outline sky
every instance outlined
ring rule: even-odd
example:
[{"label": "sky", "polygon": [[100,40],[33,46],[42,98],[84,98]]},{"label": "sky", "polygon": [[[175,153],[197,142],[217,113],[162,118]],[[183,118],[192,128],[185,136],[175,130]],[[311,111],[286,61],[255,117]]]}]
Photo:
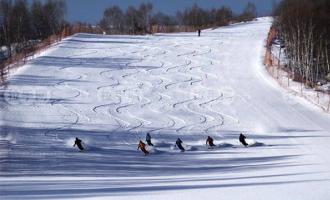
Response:
[{"label": "sky", "polygon": [[206,9],[214,7],[228,6],[236,13],[240,13],[244,8],[247,2],[251,2],[255,4],[257,8],[258,15],[265,15],[270,13],[275,2],[281,1],[279,0],[64,0],[67,6],[67,10],[66,19],[70,22],[75,22],[79,21],[94,24],[98,23],[102,17],[103,12],[106,8],[114,5],[118,5],[120,7],[124,10],[130,5],[137,6],[143,2],[149,2],[153,4],[153,12],[161,11],[167,14],[171,14],[175,15],[178,10],[182,10],[185,8],[190,7],[195,3],[201,7]]}]

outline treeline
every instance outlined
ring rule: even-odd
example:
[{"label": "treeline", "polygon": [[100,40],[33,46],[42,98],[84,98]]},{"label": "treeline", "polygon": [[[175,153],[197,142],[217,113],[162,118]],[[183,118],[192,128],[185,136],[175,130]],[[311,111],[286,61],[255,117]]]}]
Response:
[{"label": "treeline", "polygon": [[17,0],[14,2],[10,0],[0,0],[0,46],[5,46],[8,48],[6,52],[8,53],[7,57],[11,56],[12,52],[19,53],[25,49],[33,43],[35,43],[48,37],[51,35],[58,34],[62,30],[66,23],[64,19],[66,11],[66,5],[64,1],[60,0],[49,0],[44,3],[38,0],[34,0],[30,7],[26,0]]},{"label": "treeline", "polygon": [[[195,4],[191,7],[179,12],[174,16],[169,15],[159,12],[153,14],[153,5],[149,3],[142,3],[137,7],[130,6],[124,11],[117,6],[113,6],[105,10],[102,18],[98,24],[100,28],[108,34],[139,34],[152,33],[152,25],[169,26],[175,27],[186,26],[192,27],[192,30],[217,26],[223,26],[235,21],[246,21],[251,20],[256,17],[256,9],[253,3],[248,3],[243,12],[239,15],[235,15],[230,8],[226,7],[216,8],[208,10],[201,8]],[[30,46],[47,38],[52,35],[57,35],[66,28],[71,27],[69,23],[65,21],[66,5],[64,0],[49,0],[45,1],[39,0],[34,0],[32,4],[28,4],[27,0],[0,0],[0,47],[7,46],[7,53],[6,58],[11,57],[11,53],[19,53]],[[86,25],[83,30],[92,26]],[[79,24],[75,26],[84,27]]]},{"label": "treeline", "polygon": [[132,7],[134,6],[129,6],[125,13],[117,6],[113,6],[108,8],[104,11],[104,15],[99,24],[102,29],[108,33],[114,34],[125,33],[133,34],[150,32],[151,28],[150,25],[151,19],[151,15],[153,7],[151,3],[142,3],[138,8]]},{"label": "treeline", "polygon": [[298,75],[305,83],[313,85],[326,79],[330,80],[330,0],[283,0],[277,7],[275,11],[276,19],[275,17],[274,25],[278,31],[279,35],[279,39],[283,41],[281,45],[283,46],[285,50],[287,67],[296,75]]},{"label": "treeline", "polygon": [[127,10],[123,11],[119,6],[113,6],[104,10],[103,17],[99,23],[99,26],[108,34],[143,34],[152,32],[152,26],[156,25],[161,26],[174,26],[178,27],[183,26],[188,26],[196,29],[227,25],[231,22],[238,21],[249,21],[253,19],[257,16],[255,4],[249,3],[247,4],[243,12],[236,16],[229,7],[225,7],[209,9],[209,10],[201,8],[196,4],[182,11],[178,11],[175,16],[168,15],[161,12],[153,14],[153,5],[149,3],[143,3],[136,7],[130,6]]}]

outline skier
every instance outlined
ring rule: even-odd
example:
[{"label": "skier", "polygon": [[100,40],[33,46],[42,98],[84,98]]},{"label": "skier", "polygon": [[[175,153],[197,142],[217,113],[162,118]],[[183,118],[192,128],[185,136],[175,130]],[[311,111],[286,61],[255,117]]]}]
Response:
[{"label": "skier", "polygon": [[200,37],[201,33],[201,31],[202,30],[198,29],[198,37]]},{"label": "skier", "polygon": [[239,140],[246,148],[248,145],[245,139],[246,139],[246,136],[241,133],[239,137]]},{"label": "skier", "polygon": [[183,142],[182,141],[179,137],[176,141],[176,145],[181,151],[182,152],[186,151],[185,150],[183,146],[182,145]]},{"label": "skier", "polygon": [[73,146],[74,148],[77,144],[77,146],[82,152],[84,149],[84,147],[82,145],[82,140],[80,140],[80,139],[76,137],[75,142]]},{"label": "skier", "polygon": [[212,137],[208,136],[206,141],[206,145],[209,145],[212,149],[215,145],[216,146],[213,142],[214,141]]},{"label": "skier", "polygon": [[151,136],[148,132],[146,136],[146,141],[149,146],[154,146],[151,141]]},{"label": "skier", "polygon": [[145,155],[145,156],[150,153],[146,150],[145,146],[147,145],[140,140],[138,146],[137,150],[141,149],[141,150]]}]

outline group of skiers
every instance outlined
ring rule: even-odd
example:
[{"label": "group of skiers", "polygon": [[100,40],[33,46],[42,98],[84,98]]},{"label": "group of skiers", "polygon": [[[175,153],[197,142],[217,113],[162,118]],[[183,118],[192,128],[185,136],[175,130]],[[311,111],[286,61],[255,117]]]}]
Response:
[{"label": "group of skiers", "polygon": [[[149,152],[146,148],[146,144],[141,140],[140,139],[137,150],[141,150],[144,154],[145,156],[149,154]],[[82,140],[76,137],[75,142],[73,146],[77,146],[79,150],[83,151],[84,149],[83,145],[82,144]],[[246,147],[248,146],[248,143],[246,141],[246,136],[241,133],[240,132],[239,138],[239,142]],[[206,146],[208,146],[211,148],[215,147],[214,140],[212,137],[208,136],[206,140]],[[183,152],[185,151],[185,149],[183,145],[183,141],[179,138],[178,138],[175,143],[178,148]],[[145,142],[146,141],[149,147],[150,146],[154,146],[154,145],[151,141],[151,135],[148,133],[147,133]],[[201,34],[201,30],[199,29],[197,30],[198,34],[198,36],[199,38]]]},{"label": "group of skiers", "polygon": [[[141,150],[144,154],[145,156],[149,154],[149,152],[146,148],[146,144],[141,140],[140,139],[137,150]],[[211,148],[215,147],[214,140],[212,137],[208,136],[206,140],[206,146],[208,146]],[[76,138],[75,142],[73,146],[77,146],[82,152],[84,149],[84,148],[82,144],[82,140],[76,137]],[[240,143],[246,147],[248,146],[248,143],[246,141],[246,136],[241,133],[239,136],[239,139]],[[183,141],[179,138],[178,138],[175,143],[178,148],[183,152],[185,151],[185,149],[183,145]],[[151,140],[151,136],[148,132],[146,136],[146,141],[149,147],[150,146],[154,146],[154,145]]]}]

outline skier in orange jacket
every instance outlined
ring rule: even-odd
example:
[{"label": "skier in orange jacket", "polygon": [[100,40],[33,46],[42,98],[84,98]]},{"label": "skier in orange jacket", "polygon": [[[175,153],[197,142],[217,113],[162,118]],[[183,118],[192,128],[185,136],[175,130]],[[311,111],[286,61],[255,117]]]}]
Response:
[{"label": "skier in orange jacket", "polygon": [[144,143],[140,140],[138,146],[137,150],[141,149],[141,150],[145,155],[145,156],[150,153],[146,150],[145,146],[146,148],[146,144]]}]

